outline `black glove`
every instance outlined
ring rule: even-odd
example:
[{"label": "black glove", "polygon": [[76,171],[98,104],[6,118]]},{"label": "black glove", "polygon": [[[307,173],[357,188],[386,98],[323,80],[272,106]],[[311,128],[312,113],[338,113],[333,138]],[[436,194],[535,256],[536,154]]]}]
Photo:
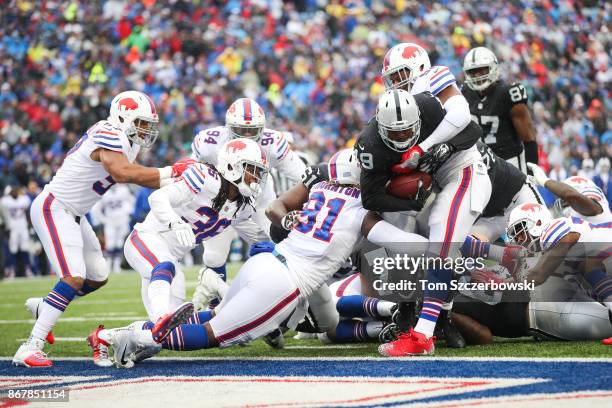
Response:
[{"label": "black glove", "polygon": [[420,183],[415,199],[408,200],[410,204],[411,208],[408,210],[416,211],[420,211],[423,207],[432,191],[431,185],[427,190],[422,184],[422,182],[418,182]]},{"label": "black glove", "polygon": [[433,146],[423,155],[419,162],[418,170],[425,172],[429,174],[434,174],[451,156],[456,150],[455,146],[445,143],[441,143]]},{"label": "black glove", "polygon": [[322,181],[325,178],[319,166],[308,166],[302,176],[302,182],[307,188],[309,190],[318,182]]}]

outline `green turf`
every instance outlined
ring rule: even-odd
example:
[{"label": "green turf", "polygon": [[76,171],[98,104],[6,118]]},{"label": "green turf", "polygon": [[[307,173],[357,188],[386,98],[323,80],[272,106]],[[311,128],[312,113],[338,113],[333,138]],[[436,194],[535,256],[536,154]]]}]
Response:
[{"label": "green turf", "polygon": [[[72,303],[63,318],[84,318],[89,320],[79,321],[61,320],[54,330],[56,337],[69,337],[84,338],[94,328],[101,323],[108,327],[120,327],[146,316],[140,295],[140,277],[134,273],[125,273],[111,276],[106,287],[86,297]],[[537,343],[529,338],[508,340],[497,339],[495,344],[484,346],[474,346],[459,350],[446,349],[442,343],[437,347],[436,356],[485,356],[494,357],[509,356],[532,357],[610,357],[612,349],[597,342],[553,342]],[[42,278],[25,280],[0,281],[0,356],[12,356],[20,343],[18,339],[28,337],[32,323],[12,323],[8,321],[31,319],[24,306],[25,299],[32,296],[44,297],[55,282],[54,278]],[[248,346],[183,353],[164,351],[162,355],[201,356],[234,356],[239,357],[264,356],[295,357],[378,356],[375,343],[363,344],[324,346],[317,340],[295,340],[291,338],[293,333],[286,333],[286,350],[272,350],[260,340],[253,342]],[[47,348],[51,356],[89,356],[89,349],[84,341],[59,341],[54,345]],[[196,268],[186,268],[188,297],[192,294],[197,272]],[[238,265],[230,265],[229,272],[231,278],[235,273]]]}]

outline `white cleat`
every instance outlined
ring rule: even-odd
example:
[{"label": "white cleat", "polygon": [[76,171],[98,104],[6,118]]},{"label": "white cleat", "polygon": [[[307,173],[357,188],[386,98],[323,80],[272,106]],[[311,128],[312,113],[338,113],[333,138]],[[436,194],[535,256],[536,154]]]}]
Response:
[{"label": "white cleat", "polygon": [[48,359],[46,354],[43,351],[45,342],[43,340],[30,337],[27,341],[22,344],[17,351],[11,363],[16,366],[35,367],[49,367],[53,365],[52,361]]},{"label": "white cleat", "polygon": [[112,333],[111,338],[111,342],[113,350],[115,366],[125,368],[132,368],[134,364],[147,358],[151,357],[161,351],[161,346],[153,341],[150,330],[119,330]]},{"label": "white cleat", "polygon": [[212,268],[205,267],[199,271],[198,284],[194,292],[193,301],[196,310],[206,310],[210,302],[214,299],[222,299],[226,293],[228,286],[216,272]]},{"label": "white cleat", "polygon": [[[43,304],[44,298],[27,298],[25,305],[26,309],[29,311],[34,319],[37,320],[40,312],[40,308],[41,308]],[[52,330],[46,335],[46,342],[50,344],[54,344],[55,339]]]}]

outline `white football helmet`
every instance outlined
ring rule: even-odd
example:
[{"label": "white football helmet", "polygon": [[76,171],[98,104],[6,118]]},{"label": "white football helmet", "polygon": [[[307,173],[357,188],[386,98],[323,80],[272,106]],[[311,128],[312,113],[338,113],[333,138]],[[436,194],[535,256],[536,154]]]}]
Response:
[{"label": "white football helmet", "polygon": [[[563,182],[573,188],[580,193],[597,202],[603,207],[607,205],[605,195],[601,189],[591,180],[582,176],[573,176],[564,180]],[[559,216],[570,217],[572,213],[572,209],[566,201],[558,197],[553,204],[553,211]]]},{"label": "white football helmet", "polygon": [[336,184],[353,185],[358,186],[360,183],[360,178],[361,170],[356,155],[356,150],[349,148],[343,149],[335,153],[328,162],[328,172],[330,181]]},{"label": "white football helmet", "polygon": [[[470,50],[464,58],[463,69],[465,76],[466,85],[471,89],[475,91],[482,91],[498,80],[499,76],[498,65],[498,61],[494,53],[486,47],[477,47]],[[476,75],[481,68],[489,68],[485,74]]]},{"label": "white football helmet", "polygon": [[[237,138],[227,142],[222,146],[218,156],[218,160],[217,169],[223,177],[238,188],[241,195],[255,198],[262,192],[267,179],[269,170],[265,154],[257,142],[247,138]],[[247,175],[250,176],[251,180],[245,180]]]},{"label": "white football helmet", "polygon": [[[419,138],[421,121],[419,109],[413,96],[408,92],[401,89],[392,89],[384,92],[379,100],[376,114],[376,118],[378,125],[379,134],[385,144],[391,149],[398,152],[402,152],[407,150],[416,144]],[[391,136],[388,132],[394,132]]]},{"label": "white football helmet", "polygon": [[229,131],[232,138],[246,138],[253,139],[257,141],[260,137],[265,125],[265,114],[263,110],[255,100],[248,98],[240,98],[231,104],[226,113],[226,120],[225,124]]},{"label": "white football helmet", "polygon": [[387,89],[402,89],[410,92],[412,85],[417,78],[431,68],[431,62],[425,49],[419,45],[414,43],[401,43],[391,48],[386,54],[383,62],[382,77]]},{"label": "white football helmet", "polygon": [[109,116],[107,120],[116,127],[122,130],[126,135],[130,141],[145,148],[151,147],[157,139],[158,133],[157,125],[158,123],[158,115],[154,104],[151,98],[147,95],[141,92],[132,90],[122,92],[115,96],[111,103]]},{"label": "white football helmet", "polygon": [[541,247],[539,243],[542,234],[552,219],[550,212],[544,205],[537,203],[524,203],[514,208],[509,215],[509,220],[507,230],[507,236],[513,243],[525,247],[529,252],[534,253],[540,251]]}]

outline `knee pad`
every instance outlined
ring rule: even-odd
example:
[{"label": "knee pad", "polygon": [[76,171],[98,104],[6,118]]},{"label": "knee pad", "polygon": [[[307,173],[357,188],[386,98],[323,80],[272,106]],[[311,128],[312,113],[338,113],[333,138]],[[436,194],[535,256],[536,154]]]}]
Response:
[{"label": "knee pad", "polygon": [[173,263],[166,261],[162,262],[153,269],[151,276],[150,282],[158,280],[162,280],[167,282],[170,284],[174,278],[175,274],[175,267]]}]

